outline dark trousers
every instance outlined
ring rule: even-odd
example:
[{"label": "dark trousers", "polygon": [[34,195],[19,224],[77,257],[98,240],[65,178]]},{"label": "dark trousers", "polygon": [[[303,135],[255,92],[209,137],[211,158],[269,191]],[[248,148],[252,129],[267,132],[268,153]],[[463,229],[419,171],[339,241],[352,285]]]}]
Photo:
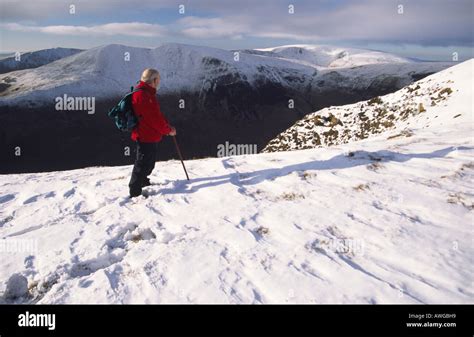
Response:
[{"label": "dark trousers", "polygon": [[152,172],[154,168],[157,157],[157,153],[158,143],[147,143],[137,142],[137,154],[129,184],[130,192],[141,193],[142,187],[147,178]]}]

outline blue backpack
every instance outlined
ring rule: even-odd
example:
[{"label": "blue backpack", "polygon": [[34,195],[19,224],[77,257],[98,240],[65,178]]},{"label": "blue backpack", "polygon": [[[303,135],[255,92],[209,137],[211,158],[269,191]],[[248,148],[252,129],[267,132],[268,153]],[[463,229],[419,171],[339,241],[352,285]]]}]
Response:
[{"label": "blue backpack", "polygon": [[119,102],[116,106],[109,110],[108,116],[114,120],[116,127],[120,130],[124,132],[130,132],[136,127],[138,123],[138,119],[133,111],[132,102],[132,94],[142,89],[133,90],[133,87],[131,87],[131,92],[125,95]]}]

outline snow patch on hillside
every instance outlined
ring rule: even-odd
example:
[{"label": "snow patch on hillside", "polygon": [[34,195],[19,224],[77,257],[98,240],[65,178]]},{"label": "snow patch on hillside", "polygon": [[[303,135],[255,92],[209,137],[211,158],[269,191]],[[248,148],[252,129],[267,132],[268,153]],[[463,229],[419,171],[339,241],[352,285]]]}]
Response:
[{"label": "snow patch on hillside", "polygon": [[412,60],[392,54],[383,52],[370,50],[323,45],[309,45],[301,44],[299,45],[288,45],[270,48],[256,49],[258,51],[266,52],[272,55],[283,58],[298,60],[316,66],[327,68],[354,67],[369,64],[392,63],[412,63]]},{"label": "snow patch on hillside", "polygon": [[47,49],[23,53],[20,53],[19,59],[16,58],[15,55],[1,59],[0,60],[0,74],[18,70],[34,68],[39,67],[57,60],[63,58],[73,55],[82,51],[83,50],[78,49],[68,48],[50,48],[52,49]]},{"label": "snow patch on hillside", "polygon": [[262,152],[284,151],[334,145],[367,138],[382,133],[386,134],[389,138],[394,137],[411,136],[414,130],[435,126],[449,126],[456,125],[472,127],[472,84],[474,59],[462,63],[418,81],[394,93],[349,105],[329,107],[313,113],[306,116],[268,143]]}]

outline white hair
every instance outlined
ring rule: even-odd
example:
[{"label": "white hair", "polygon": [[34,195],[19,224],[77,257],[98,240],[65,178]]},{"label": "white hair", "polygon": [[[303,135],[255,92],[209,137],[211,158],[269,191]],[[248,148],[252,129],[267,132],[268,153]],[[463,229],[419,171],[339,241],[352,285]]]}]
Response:
[{"label": "white hair", "polygon": [[148,68],[144,70],[141,76],[141,81],[151,84],[155,78],[160,78],[160,74],[158,70],[152,68]]}]

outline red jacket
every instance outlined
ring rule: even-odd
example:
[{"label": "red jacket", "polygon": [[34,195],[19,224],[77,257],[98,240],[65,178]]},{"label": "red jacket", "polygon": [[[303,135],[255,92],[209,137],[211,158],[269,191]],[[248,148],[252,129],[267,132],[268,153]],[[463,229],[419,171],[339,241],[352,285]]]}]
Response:
[{"label": "red jacket", "polygon": [[132,104],[133,110],[138,119],[138,125],[133,130],[131,136],[132,140],[146,143],[159,142],[163,135],[167,135],[172,131],[167,121],[161,112],[159,103],[156,96],[156,89],[152,87],[148,84],[142,81],[134,89],[142,89],[132,94]]}]

